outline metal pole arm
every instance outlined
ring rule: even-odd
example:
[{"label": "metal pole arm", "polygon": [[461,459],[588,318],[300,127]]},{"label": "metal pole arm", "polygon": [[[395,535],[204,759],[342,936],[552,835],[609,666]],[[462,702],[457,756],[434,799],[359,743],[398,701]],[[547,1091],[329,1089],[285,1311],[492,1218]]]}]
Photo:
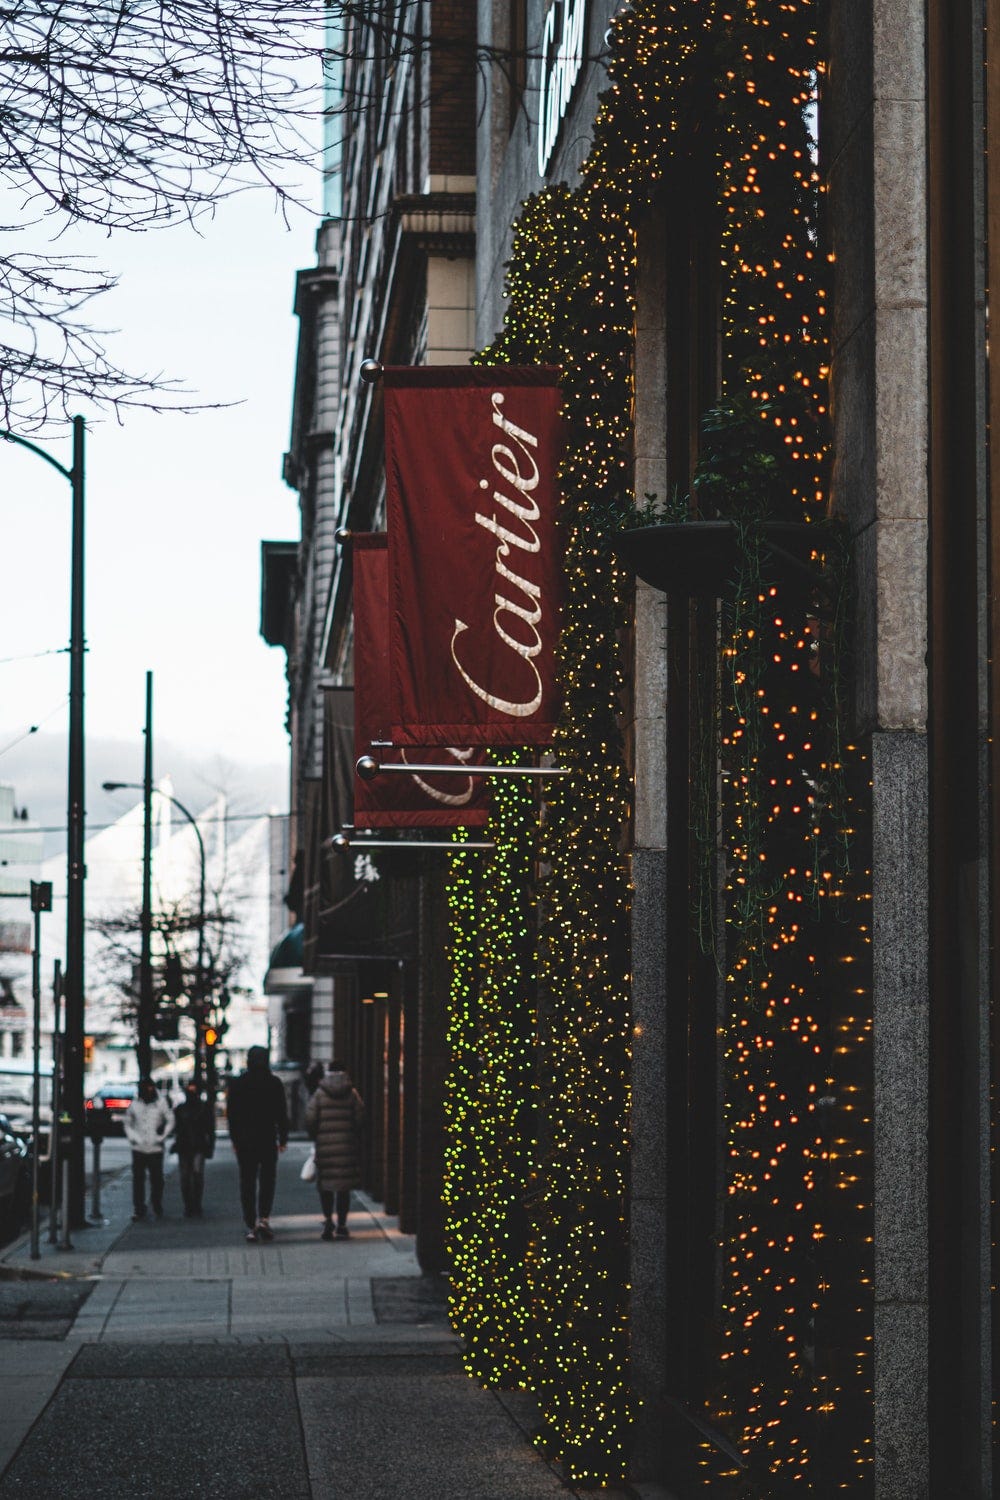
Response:
[{"label": "metal pole arm", "polygon": [[368,781],[381,774],[460,775],[466,777],[487,775],[492,776],[523,777],[560,777],[572,775],[568,768],[550,767],[488,765],[469,766],[458,764],[424,764],[401,762],[383,763],[368,755],[359,758],[356,764],[356,772],[361,779]]},{"label": "metal pole arm", "polygon": [[493,851],[496,845],[491,841],[476,841],[462,842],[439,840],[400,840],[359,838],[355,839],[346,833],[341,832],[326,840],[327,845],[341,852],[358,851],[369,848],[396,849],[439,849],[457,853],[471,850],[484,851]]},{"label": "metal pole arm", "polygon": [[7,429],[0,429],[0,439],[21,447],[39,457],[70,483],[72,494],[70,596],[70,655],[67,826],[66,1022],[63,1055],[64,1101],[71,1118],[70,1154],[65,1165],[69,1167],[70,1197],[64,1203],[65,1222],[85,1223],[83,1133],[85,973],[85,779],[84,662],[86,647],[84,614],[85,418],[73,417],[72,465],[68,468],[39,445]]},{"label": "metal pole arm", "polygon": [[22,437],[6,429],[0,429],[0,436],[3,440],[23,447],[40,457],[54,468],[66,479],[72,483],[74,476],[73,468],[67,468],[57,460],[43,448]]}]

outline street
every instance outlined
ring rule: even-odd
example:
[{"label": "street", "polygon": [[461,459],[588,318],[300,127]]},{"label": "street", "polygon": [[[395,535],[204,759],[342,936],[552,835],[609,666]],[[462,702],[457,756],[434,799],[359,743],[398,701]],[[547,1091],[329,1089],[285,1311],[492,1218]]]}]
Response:
[{"label": "street", "polygon": [[0,1258],[0,1496],[68,1500],[98,1494],[105,1500],[141,1497],[280,1497],[284,1500],[381,1500],[551,1500],[573,1494],[530,1445],[533,1408],[525,1394],[482,1392],[465,1376],[447,1319],[445,1286],[420,1275],[409,1236],[357,1194],[347,1242],[321,1243],[315,1190],[298,1178],[307,1143],[294,1141],[280,1163],[273,1244],[246,1245],[238,1210],[235,1160],[225,1139],[207,1170],[204,1220],[183,1219],[176,1174],[168,1163],[164,1219],[131,1224],[131,1190],[124,1143],[106,1142],[102,1160],[104,1226],[74,1232],[74,1249],[64,1253],[42,1241],[42,1260],[32,1265],[24,1237]]}]

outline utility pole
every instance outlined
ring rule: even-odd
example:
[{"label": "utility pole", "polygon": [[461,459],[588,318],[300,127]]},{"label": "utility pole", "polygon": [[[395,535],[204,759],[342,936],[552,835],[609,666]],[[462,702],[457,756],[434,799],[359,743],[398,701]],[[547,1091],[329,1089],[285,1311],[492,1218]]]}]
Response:
[{"label": "utility pole", "polygon": [[151,952],[152,918],[152,672],[146,671],[146,688],[145,750],[143,787],[144,803],[140,976],[140,990],[137,1033],[137,1058],[140,1077],[148,1077],[152,1070],[152,1033],[155,1014]]},{"label": "utility pole", "polygon": [[67,919],[63,1101],[71,1120],[69,1164],[69,1202],[62,1211],[73,1228],[85,1226],[84,1095],[85,976],[84,924],[85,846],[85,804],[84,667],[86,646],[84,632],[84,544],[85,426],[83,417],[73,417],[71,606],[68,777]]},{"label": "utility pole", "polygon": [[67,839],[67,905],[63,1100],[70,1122],[68,1153],[69,1181],[68,1201],[63,1213],[74,1227],[85,1227],[84,1096],[85,973],[84,948],[85,843],[84,758],[84,669],[86,646],[84,624],[85,448],[85,420],[78,416],[73,418],[72,463],[69,470],[39,445],[2,428],[0,438],[35,453],[70,482],[72,499],[70,611],[70,656]]},{"label": "utility pole", "polygon": [[[40,1257],[39,1226],[40,1108],[41,989],[40,985],[41,913],[52,911],[52,886],[50,882],[32,882],[30,886],[31,910],[33,914],[32,988],[33,1009],[32,1068],[32,1193],[30,1243],[30,1257],[36,1260]],[[58,1123],[53,1115],[49,1130],[50,1149],[53,1135],[58,1129]]]},{"label": "utility pole", "polygon": [[64,1109],[62,1088],[63,1046],[61,1013],[63,993],[63,978],[61,961],[57,959],[54,964],[53,985],[53,1031],[52,1054],[53,1064],[51,1106],[52,1124],[50,1142],[50,1202],[48,1243],[55,1245],[58,1241],[58,1225],[61,1176],[61,1138],[63,1127],[62,1117]]}]

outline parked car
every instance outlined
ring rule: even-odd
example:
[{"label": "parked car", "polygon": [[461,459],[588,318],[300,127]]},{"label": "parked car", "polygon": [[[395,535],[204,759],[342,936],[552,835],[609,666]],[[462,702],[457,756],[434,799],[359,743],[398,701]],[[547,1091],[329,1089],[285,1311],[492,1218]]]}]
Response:
[{"label": "parked car", "polygon": [[[0,1063],[0,1116],[5,1117],[8,1129],[27,1143],[31,1142],[33,1126],[33,1070],[31,1061],[23,1059],[3,1059]],[[52,1096],[52,1067],[50,1059],[42,1058],[39,1070],[39,1098],[40,1148],[43,1158],[47,1152],[52,1120],[51,1102]]]},{"label": "parked car", "polygon": [[0,1083],[0,1114],[19,1135],[30,1131],[32,1107],[30,1084],[22,1086],[12,1084],[6,1080]]},{"label": "parked car", "polygon": [[[22,1091],[5,1086],[0,1080],[0,1117],[5,1123],[8,1130],[24,1141],[30,1143],[33,1130],[33,1110],[30,1088]],[[43,1154],[47,1151],[52,1118],[51,1109],[47,1102],[40,1104],[39,1117],[41,1150]]]},{"label": "parked car", "polygon": [[84,1102],[87,1114],[86,1127],[91,1134],[105,1136],[124,1136],[124,1116],[138,1092],[137,1082],[118,1081],[102,1085]]},{"label": "parked car", "polygon": [[31,1174],[29,1148],[22,1138],[15,1133],[6,1117],[0,1113],[0,1245],[15,1237],[23,1222],[31,1199]]}]

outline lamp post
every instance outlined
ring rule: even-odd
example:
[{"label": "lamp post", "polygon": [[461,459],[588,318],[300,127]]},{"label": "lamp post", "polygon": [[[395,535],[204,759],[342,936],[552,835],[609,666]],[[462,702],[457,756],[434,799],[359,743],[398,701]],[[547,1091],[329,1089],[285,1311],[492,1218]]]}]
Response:
[{"label": "lamp post", "polygon": [[84,801],[84,661],[85,655],[84,596],[85,421],[79,416],[73,418],[72,465],[67,468],[41,447],[5,429],[0,429],[0,438],[29,450],[54,468],[71,484],[72,504],[70,611],[70,655],[67,839],[67,918],[65,992],[65,1023],[62,1094],[63,1106],[70,1118],[69,1171],[69,1202],[63,1206],[67,1221],[74,1227],[85,1226],[84,1137],[83,1133],[85,1000],[84,969],[85,808]]},{"label": "lamp post", "polygon": [[[177,798],[157,787],[150,790],[163,797],[175,806],[191,825],[197,840],[200,864],[198,935],[196,967],[195,999],[196,1005],[196,1041],[195,1045],[196,1077],[200,1085],[203,1073],[201,1030],[201,1009],[204,998],[204,945],[206,882],[206,856],[203,838],[195,817]],[[146,792],[146,784],[128,783],[117,781],[106,781],[102,783],[102,790],[109,792],[126,789]],[[148,840],[144,847],[144,892],[149,879],[151,860],[151,850]]]},{"label": "lamp post", "polygon": [[[40,995],[41,913],[52,911],[52,886],[50,882],[31,882],[30,886],[31,910],[33,914],[32,981],[33,1016],[32,1063],[33,1084],[32,1095],[32,1198],[30,1240],[30,1256],[34,1261],[40,1258],[39,1235],[40,1102],[40,1053],[41,1039],[40,1016]],[[51,1113],[49,1136],[49,1157],[52,1158],[52,1142],[60,1126],[54,1108]],[[54,1202],[55,1182],[54,1175],[50,1187],[50,1202]]]}]

